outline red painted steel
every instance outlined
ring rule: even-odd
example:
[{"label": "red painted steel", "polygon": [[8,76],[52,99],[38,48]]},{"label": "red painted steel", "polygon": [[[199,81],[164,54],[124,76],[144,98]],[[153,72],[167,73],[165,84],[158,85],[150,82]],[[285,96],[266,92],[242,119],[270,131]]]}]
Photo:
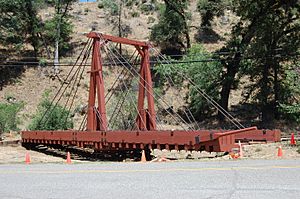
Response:
[{"label": "red painted steel", "polygon": [[[154,106],[153,90],[152,85],[152,81],[150,67],[149,54],[149,50],[148,46],[141,49],[142,53],[140,54],[142,57],[140,72],[139,92],[138,99],[138,109],[139,113],[136,120],[138,129],[141,130],[156,130],[156,116]],[[145,95],[146,97],[147,95],[148,108],[144,108]]]},{"label": "red painted steel", "polygon": [[277,129],[275,130],[255,130],[246,132],[242,134],[237,134],[235,137],[237,143],[239,140],[243,142],[253,141],[274,142],[280,142],[281,140],[281,131]]},{"label": "red painted steel", "polygon": [[[78,131],[74,130],[62,131],[22,131],[22,141],[24,144],[29,143],[51,145],[72,145],[80,147],[88,147],[97,150],[115,150],[142,149],[146,148],[151,149],[201,150],[212,151],[229,151],[235,147],[235,140],[245,137],[253,137],[262,138],[261,131],[254,127],[231,131],[211,130],[186,131],[180,130],[158,131],[156,128],[156,115],[154,107],[154,103],[152,83],[149,58],[149,48],[148,43],[117,37],[91,32],[87,36],[93,39],[93,48],[92,61],[90,75],[90,84],[87,120],[87,131]],[[137,130],[132,131],[118,130],[111,131],[107,129],[107,122],[105,106],[104,87],[101,54],[100,47],[109,41],[135,46],[141,57],[140,78],[139,84],[138,105],[138,110],[136,122]],[[278,133],[273,134],[268,131],[263,137],[270,140],[273,135],[275,140],[278,139]],[[147,107],[145,107],[145,100],[147,100]],[[96,105],[96,98],[97,100],[97,108]]]},{"label": "red painted steel", "polygon": [[95,39],[95,38],[97,39],[101,38],[111,42],[124,44],[129,45],[143,47],[148,47],[148,43],[146,42],[142,42],[125,38],[117,37],[100,33],[93,32],[89,32],[91,33],[87,34],[87,37]]},{"label": "red painted steel", "polygon": [[[87,130],[89,131],[102,130],[107,130],[107,122],[105,105],[104,84],[102,70],[102,65],[100,49],[100,38],[94,38],[93,45],[92,63],[91,67],[90,76],[90,81],[89,98],[88,103],[87,126]],[[97,99],[98,107],[95,107],[95,103],[96,97],[97,95]]]},{"label": "red painted steel", "polygon": [[246,129],[222,132],[216,130],[182,131],[184,130],[164,131],[92,131],[88,132],[84,131],[23,131],[22,134],[22,142],[25,143],[52,144],[61,144],[76,145],[80,147],[87,147],[99,150],[143,149],[146,147],[151,149],[155,149],[196,150],[217,151],[215,152],[224,151],[230,151],[235,145],[235,135],[256,129],[256,127],[246,128]]}]

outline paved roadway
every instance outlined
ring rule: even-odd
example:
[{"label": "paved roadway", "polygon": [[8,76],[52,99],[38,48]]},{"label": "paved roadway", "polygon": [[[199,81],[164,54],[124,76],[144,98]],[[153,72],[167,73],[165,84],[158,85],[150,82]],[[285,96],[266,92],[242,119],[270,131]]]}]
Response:
[{"label": "paved roadway", "polygon": [[300,160],[238,160],[240,161],[182,162],[154,163],[84,163],[68,165],[64,164],[39,164],[25,165],[21,164],[7,165],[0,165],[0,199],[21,199],[42,198],[59,199],[72,198],[76,199],[105,198],[170,198],[174,199],[180,198],[224,198],[241,199],[246,198],[253,199],[260,198],[267,199],[300,198]]}]

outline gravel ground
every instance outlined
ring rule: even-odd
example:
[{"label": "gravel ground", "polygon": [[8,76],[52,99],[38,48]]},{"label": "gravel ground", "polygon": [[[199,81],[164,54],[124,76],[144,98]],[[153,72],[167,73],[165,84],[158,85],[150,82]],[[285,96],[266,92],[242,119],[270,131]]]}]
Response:
[{"label": "gravel ground", "polygon": [[[25,161],[25,155],[27,151],[26,149],[18,145],[14,145],[16,146],[1,146],[0,149],[0,164],[17,163],[24,163]],[[31,162],[34,163],[63,163],[65,160],[62,158],[60,158],[48,155],[34,151],[30,151],[29,154],[30,154]]]},{"label": "gravel ground", "polygon": [[[300,153],[297,153],[298,147],[291,147],[288,142],[281,142],[279,143],[256,144],[250,145],[243,145],[243,151],[244,157],[241,159],[300,159]],[[171,150],[173,151],[161,150],[156,150],[156,149],[152,151],[152,155],[159,158],[163,157],[179,161],[210,161],[229,160],[231,159],[230,155],[224,155],[224,153],[214,153],[216,152],[209,153],[204,151],[200,152],[192,151],[194,152],[179,151]],[[0,146],[0,164],[19,163],[24,163],[27,150],[21,146],[17,144],[13,145],[5,146]],[[64,157],[55,157],[51,155],[47,155],[43,153],[35,151],[29,151],[32,163],[63,163],[66,161]],[[20,135],[16,133],[9,134],[4,135],[5,140],[10,141],[20,139]],[[283,153],[283,157],[277,157],[278,149],[279,146],[282,146]],[[84,162],[81,160],[73,160],[73,162]]]},{"label": "gravel ground", "polygon": [[[277,155],[279,146],[282,146],[283,151],[283,155],[280,159],[291,159],[300,158],[300,153],[297,152],[298,147],[291,147],[288,142],[281,142],[279,143],[269,143],[261,144],[243,145],[243,152],[244,156],[243,159],[278,159]],[[172,159],[188,159],[211,160],[227,160],[231,159],[229,155],[222,155],[225,153],[219,153],[213,152],[211,153],[203,151],[204,152],[198,152],[194,151],[192,152],[188,152],[182,151],[178,152],[174,150],[170,151],[164,150],[154,150],[153,155],[157,157],[164,157]]]},{"label": "gravel ground", "polygon": [[[241,159],[300,159],[300,155],[297,151],[297,147],[291,147],[285,142],[280,143],[257,144],[253,145],[244,145],[243,147],[244,157]],[[231,159],[229,155],[225,155],[221,156],[222,153],[195,152],[176,151],[158,150],[154,150],[153,153],[157,158],[163,157],[173,159],[178,159],[175,161],[212,161],[229,160]],[[27,150],[19,145],[11,145],[9,146],[0,146],[0,164],[17,163],[24,163]],[[56,157],[39,152],[33,151],[29,151],[31,159],[31,163],[63,163],[66,161],[64,158]],[[278,146],[282,146],[283,152],[283,157],[277,157]],[[80,160],[71,160],[74,162],[83,162]],[[215,157],[219,155],[221,157]]]}]

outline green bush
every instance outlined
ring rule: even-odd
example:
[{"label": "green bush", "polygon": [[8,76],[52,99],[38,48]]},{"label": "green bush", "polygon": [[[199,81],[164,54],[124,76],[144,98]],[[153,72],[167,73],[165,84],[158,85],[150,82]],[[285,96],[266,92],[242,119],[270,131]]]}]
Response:
[{"label": "green bush", "polygon": [[193,45],[189,50],[187,54],[180,61],[184,63],[174,64],[162,64],[155,67],[156,75],[160,76],[160,86],[163,86],[167,80],[168,77],[172,77],[173,83],[174,81],[176,87],[180,88],[185,81],[186,81],[185,77],[189,77],[193,81],[197,87],[189,84],[189,92],[187,97],[190,105],[191,110],[195,117],[199,119],[204,117],[204,116],[212,114],[214,110],[204,97],[199,94],[199,89],[206,93],[216,101],[220,100],[219,99],[220,81],[221,79],[222,67],[219,62],[207,62],[203,61],[211,58],[208,52],[205,51],[203,46],[199,45]]},{"label": "green bush", "polygon": [[18,103],[10,104],[0,103],[0,134],[7,132],[11,130],[18,130],[17,126],[19,123],[19,119],[17,116],[17,114],[23,106],[23,104],[22,103]]},{"label": "green bush", "polygon": [[51,103],[48,97],[48,94],[45,94],[43,99],[39,105],[38,108],[37,112],[33,117],[32,121],[28,127],[31,130],[66,130],[74,127],[73,122],[71,117],[70,116],[70,112],[65,109],[61,106],[59,105],[55,106],[55,105]]},{"label": "green bush", "polygon": [[149,15],[147,23],[150,24],[155,22],[155,18],[150,16]]},{"label": "green bush", "polygon": [[119,8],[118,4],[114,1],[110,0],[101,0],[98,4],[98,8],[110,9],[109,10],[111,15],[113,15],[113,16],[118,14],[119,12]]},{"label": "green bush", "polygon": [[61,21],[60,20],[59,17],[54,17],[54,18],[47,20],[44,23],[44,38],[48,46],[52,46],[54,49],[54,45],[57,37],[57,31],[56,31],[58,22],[60,21],[60,34],[59,49],[61,55],[65,55],[71,48],[70,39],[71,41],[71,35],[73,32],[73,26],[69,21],[68,19],[63,18]]},{"label": "green bush", "polygon": [[140,13],[136,11],[132,11],[134,12],[130,12],[131,16],[134,17],[139,17],[140,15]]},{"label": "green bush", "polygon": [[155,10],[155,9],[153,5],[151,4],[142,4],[141,3],[140,8],[142,12],[143,13],[147,15],[147,14],[151,14],[149,13]]},{"label": "green bush", "polygon": [[283,82],[283,88],[282,94],[284,99],[282,100],[283,102],[279,104],[279,109],[284,117],[286,119],[292,122],[300,122],[300,86],[299,88],[300,82],[300,77],[296,69],[292,70],[288,70],[285,72],[286,77],[284,81]]}]

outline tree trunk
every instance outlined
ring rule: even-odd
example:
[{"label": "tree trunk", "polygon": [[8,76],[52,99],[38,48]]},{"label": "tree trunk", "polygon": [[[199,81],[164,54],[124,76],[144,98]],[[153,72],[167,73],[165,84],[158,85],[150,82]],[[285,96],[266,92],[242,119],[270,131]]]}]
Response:
[{"label": "tree trunk", "polygon": [[[119,4],[119,8],[118,23],[118,27],[119,37],[122,37],[122,23],[121,19],[122,9],[122,0],[121,0]],[[120,42],[119,47],[119,54],[122,55],[122,45]]]},{"label": "tree trunk", "polygon": [[34,54],[35,58],[37,57],[38,53],[38,47],[39,43],[37,33],[36,35],[36,30],[35,26],[37,25],[36,17],[36,13],[33,6],[31,1],[26,1],[26,6],[28,17],[29,17],[28,32],[30,34],[31,38],[30,37],[30,42],[34,50]]},{"label": "tree trunk", "polygon": [[189,29],[187,24],[187,20],[185,14],[185,12],[183,8],[178,8],[171,2],[168,1],[170,0],[164,0],[165,4],[167,5],[173,10],[180,15],[184,22],[184,32],[186,40],[186,48],[190,48],[191,47],[190,40]]},{"label": "tree trunk", "polygon": [[280,90],[278,89],[280,89],[279,84],[280,84],[278,78],[278,67],[279,69],[278,63],[274,63],[274,109],[275,119],[279,119],[279,113],[278,109],[279,101],[279,96],[280,94],[279,95]]},{"label": "tree trunk", "polygon": [[54,74],[56,75],[58,74],[60,69],[59,64],[59,48],[60,32],[60,27],[61,29],[60,25],[62,18],[62,16],[60,16],[61,12],[61,1],[59,0],[57,6],[57,13],[56,13],[59,17],[57,24],[57,30],[56,30],[57,32],[55,44],[54,62]]},{"label": "tree trunk", "polygon": [[55,75],[59,73],[60,68],[59,67],[59,42],[60,41],[56,40],[55,47],[54,63],[54,73]]},{"label": "tree trunk", "polygon": [[[221,95],[220,103],[221,107],[227,111],[228,111],[229,99],[230,92],[233,84],[234,84],[236,74],[237,74],[239,68],[241,55],[239,54],[241,53],[237,53],[235,57],[235,61],[232,61],[228,64],[226,64],[227,71],[222,82]],[[219,110],[218,115],[218,117],[220,121],[222,121],[224,120],[224,116]]]},{"label": "tree trunk", "polygon": [[261,90],[261,101],[262,109],[261,107],[262,119],[262,128],[270,128],[270,124],[272,120],[272,116],[273,114],[271,105],[268,100],[270,93],[270,88],[268,88],[268,83],[269,69],[268,60],[267,63],[264,64],[262,81]]}]

